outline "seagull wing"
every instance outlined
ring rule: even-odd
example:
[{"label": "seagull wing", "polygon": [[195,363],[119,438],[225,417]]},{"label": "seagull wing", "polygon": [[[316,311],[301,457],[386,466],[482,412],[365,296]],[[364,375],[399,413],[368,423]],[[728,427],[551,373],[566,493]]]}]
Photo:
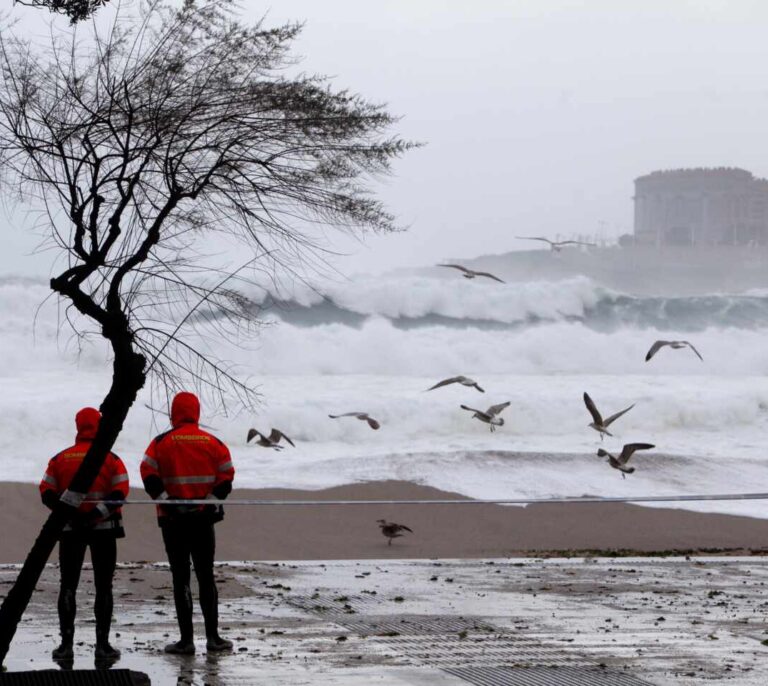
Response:
[{"label": "seagull wing", "polygon": [[279,429],[273,428],[269,436],[269,440],[274,443],[278,443],[281,439],[285,439],[289,444],[295,447],[295,445],[291,439]]},{"label": "seagull wing", "polygon": [[507,407],[511,404],[511,401],[507,401],[507,402],[494,405],[488,408],[486,414],[493,417],[499,414]]},{"label": "seagull wing", "polygon": [[398,525],[399,529],[407,531],[413,533],[413,530],[407,526],[405,525]]},{"label": "seagull wing", "polygon": [[584,392],[583,397],[584,402],[593,419],[594,423],[600,425],[604,424],[602,418],[594,403],[588,393]]},{"label": "seagull wing", "polygon": [[341,414],[337,415],[333,415],[329,414],[328,417],[333,418],[352,417],[360,418],[360,415],[364,414],[363,413],[359,412],[348,412]]},{"label": "seagull wing", "polygon": [[460,407],[468,411],[475,412],[481,414],[485,414],[485,413],[481,411],[462,404]]},{"label": "seagull wing", "polygon": [[636,404],[632,404],[632,405],[617,413],[609,417],[603,422],[603,426],[606,428],[617,419],[633,408]]},{"label": "seagull wing", "polygon": [[462,376],[456,376],[458,377],[453,377],[442,380],[437,383],[428,389],[425,390],[429,391],[440,387],[454,383],[460,382],[465,378]]},{"label": "seagull wing", "polygon": [[488,272],[475,272],[476,277],[477,276],[483,276],[494,280],[501,283],[505,283],[503,280],[492,274]]},{"label": "seagull wing", "polygon": [[[366,416],[365,418],[369,425],[372,429],[377,430],[381,427],[380,423],[376,420],[370,417]],[[363,417],[360,418],[363,419]]]},{"label": "seagull wing", "polygon": [[651,347],[648,352],[645,359],[647,363],[663,346],[669,345],[669,341],[657,340]]},{"label": "seagull wing", "polygon": [[699,359],[703,361],[703,358],[696,348],[689,342],[687,341],[683,341],[683,343],[689,347],[699,358]]},{"label": "seagull wing", "polygon": [[568,240],[566,241],[558,241],[557,244],[560,245],[568,245],[572,244],[577,245],[596,246],[596,244],[588,242],[572,240]]},{"label": "seagull wing", "polygon": [[465,273],[473,273],[472,271],[461,265],[455,264],[438,264],[437,266],[457,269]]},{"label": "seagull wing", "polygon": [[255,436],[259,435],[259,433],[256,429],[252,428],[248,430],[246,443],[250,442]]},{"label": "seagull wing", "polygon": [[546,242],[551,245],[554,243],[549,239],[542,237],[528,237],[516,236],[515,238],[519,239],[528,240],[534,240]]},{"label": "seagull wing", "polygon": [[653,449],[656,445],[643,443],[632,443],[624,445],[618,460],[621,464],[626,464],[634,453],[636,451]]},{"label": "seagull wing", "polygon": [[476,381],[473,386],[480,392],[485,393],[485,391]]}]

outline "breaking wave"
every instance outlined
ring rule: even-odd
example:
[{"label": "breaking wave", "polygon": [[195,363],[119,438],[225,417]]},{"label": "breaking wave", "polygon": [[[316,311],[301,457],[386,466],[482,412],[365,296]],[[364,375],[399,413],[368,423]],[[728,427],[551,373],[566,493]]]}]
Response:
[{"label": "breaking wave", "polygon": [[399,278],[384,276],[375,278],[361,278],[344,283],[325,286],[322,290],[274,288],[250,295],[271,315],[297,326],[336,324],[359,327],[372,318],[385,318],[398,328],[407,329],[432,326],[443,326],[455,328],[509,329],[556,322],[578,323],[596,331],[611,332],[626,327],[664,331],[696,332],[712,327],[754,329],[768,326],[768,292],[755,291],[738,295],[719,294],[678,297],[635,296],[606,289],[584,276],[565,280],[500,284],[451,279],[411,276]]},{"label": "breaking wave", "polygon": [[[638,492],[753,490],[763,468],[764,438],[768,429],[768,346],[768,292],[675,298],[636,297],[605,289],[586,279],[501,285],[454,279],[408,276],[358,279],[325,287],[322,292],[279,289],[251,294],[274,324],[260,329],[257,339],[231,342],[204,330],[199,343],[259,385],[264,401],[256,416],[204,417],[233,449],[240,487],[283,486],[314,488],[370,479],[403,478],[478,497]],[[72,439],[74,410],[98,403],[110,384],[109,357],[98,336],[86,341],[74,339],[44,281],[0,279],[0,369],[5,392],[0,400],[0,437],[7,452],[0,464],[6,479],[36,482],[48,456]],[[616,424],[616,437],[604,444],[615,449],[623,441],[645,440],[658,446],[630,479],[623,480],[594,456],[600,440],[590,428],[581,396],[587,390],[601,409],[611,413],[635,403],[636,407]],[[146,387],[131,412],[116,446],[137,485],[140,455],[153,435],[165,429],[165,419],[143,406],[152,402]],[[296,448],[277,453],[244,444],[248,426],[282,428],[296,443]],[[464,403],[480,409],[509,400],[504,426],[492,434],[459,406]],[[703,362],[689,351],[664,350],[649,364],[643,359],[654,338],[688,335],[704,356]],[[477,377],[486,393],[454,385],[425,393],[438,379],[459,374]],[[383,422],[379,432],[356,420],[330,420],[327,414],[365,410]],[[739,507],[715,502],[712,509],[764,516],[760,504]]]}]

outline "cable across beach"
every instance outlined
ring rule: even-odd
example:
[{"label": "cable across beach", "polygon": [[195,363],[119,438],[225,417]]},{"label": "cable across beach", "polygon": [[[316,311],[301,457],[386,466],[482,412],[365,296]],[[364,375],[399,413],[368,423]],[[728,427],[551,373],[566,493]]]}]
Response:
[{"label": "cable across beach", "polygon": [[[743,493],[739,494],[711,494],[655,496],[601,496],[501,499],[438,499],[420,500],[416,499],[400,500],[286,500],[275,499],[267,500],[232,498],[226,500],[226,505],[247,506],[291,506],[320,505],[325,506],[370,505],[374,506],[389,505],[479,505],[487,504],[506,505],[602,503],[662,503],[753,500],[768,500],[768,493]],[[133,499],[124,501],[92,500],[88,502],[110,505],[158,505],[157,501],[149,499]],[[203,499],[177,499],[164,507],[191,505],[210,505],[212,501]]]}]

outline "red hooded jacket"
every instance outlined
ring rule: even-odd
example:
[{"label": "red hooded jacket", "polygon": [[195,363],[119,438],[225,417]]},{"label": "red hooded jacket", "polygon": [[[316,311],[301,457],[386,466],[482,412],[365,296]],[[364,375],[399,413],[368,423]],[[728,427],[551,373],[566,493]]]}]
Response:
[{"label": "red hooded jacket", "polygon": [[[94,408],[86,407],[78,412],[75,419],[77,434],[75,444],[51,458],[39,487],[42,499],[47,506],[52,507],[64,491],[68,489],[94,438],[101,418],[100,412]],[[87,514],[98,508],[102,517],[94,516],[88,520],[87,530],[112,530],[118,537],[123,535],[121,515],[121,508],[116,506],[104,507],[88,501],[108,499],[113,500],[122,500],[127,497],[129,489],[129,478],[124,464],[118,456],[110,452],[107,456],[96,478],[78,509],[80,513]],[[74,529],[70,523],[63,528],[67,531]]]},{"label": "red hooded jacket", "polygon": [[[174,397],[171,408],[171,430],[156,437],[147,448],[140,469],[147,492],[155,499],[166,497],[178,499],[205,499],[211,497],[222,499],[229,493],[235,472],[229,450],[223,442],[211,434],[199,428],[200,404],[197,396],[188,392],[181,392]],[[173,507],[158,507],[158,517],[162,520],[175,512]],[[212,519],[217,522],[222,516],[220,507]],[[202,512],[205,506],[197,506],[193,511]]]}]

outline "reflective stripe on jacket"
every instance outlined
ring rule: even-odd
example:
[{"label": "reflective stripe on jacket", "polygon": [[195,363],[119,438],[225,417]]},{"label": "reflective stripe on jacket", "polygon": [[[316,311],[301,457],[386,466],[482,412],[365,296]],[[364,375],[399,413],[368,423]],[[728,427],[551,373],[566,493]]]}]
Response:
[{"label": "reflective stripe on jacket", "polygon": [[[204,499],[211,494],[214,487],[223,482],[233,480],[235,472],[229,451],[225,444],[213,435],[199,428],[196,423],[187,422],[154,439],[147,448],[140,469],[142,480],[152,475],[160,478],[169,497],[183,499]],[[158,506],[158,516],[165,516],[165,512]]]},{"label": "reflective stripe on jacket", "polygon": [[[91,444],[91,440],[83,440],[52,457],[39,486],[41,495],[50,490],[58,496],[68,489]],[[78,509],[81,513],[87,513],[98,506],[92,501],[105,499],[116,491],[122,494],[123,499],[127,497],[129,489],[129,478],[124,464],[118,456],[110,452],[107,456],[96,478]],[[94,523],[93,529],[116,528],[121,527],[121,508],[117,507],[105,520]],[[70,530],[70,526],[66,525],[64,530]]]}]

